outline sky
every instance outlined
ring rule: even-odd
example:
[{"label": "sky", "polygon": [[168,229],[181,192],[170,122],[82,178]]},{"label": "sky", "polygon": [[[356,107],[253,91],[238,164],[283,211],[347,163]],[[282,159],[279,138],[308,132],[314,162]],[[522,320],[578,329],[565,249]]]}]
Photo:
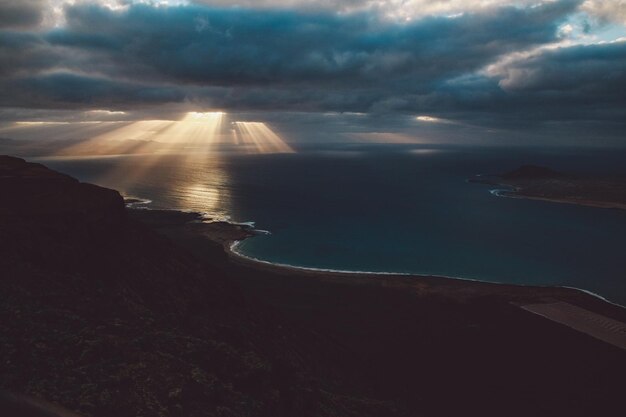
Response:
[{"label": "sky", "polygon": [[613,146],[626,146],[626,0],[387,0],[321,0],[187,0],[0,0],[0,138],[60,137],[84,123],[131,123],[143,120],[189,120],[190,113],[228,114],[231,120],[267,124],[293,142],[329,142],[347,140],[379,142]]}]

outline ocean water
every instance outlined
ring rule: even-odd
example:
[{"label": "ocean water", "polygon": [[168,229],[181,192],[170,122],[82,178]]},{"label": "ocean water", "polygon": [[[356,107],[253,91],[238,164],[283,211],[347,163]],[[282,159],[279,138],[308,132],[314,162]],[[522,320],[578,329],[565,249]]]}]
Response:
[{"label": "ocean water", "polygon": [[87,158],[39,158],[39,162],[83,180],[118,189],[126,195],[152,200],[148,207],[202,211],[212,218],[255,223],[256,227],[271,232],[244,241],[237,248],[243,254],[267,261],[299,266],[344,270],[433,274],[503,283],[570,286],[594,292],[612,301],[626,305],[626,211],[499,197],[490,193],[491,186],[469,183],[467,179],[477,174],[501,173],[529,163],[545,165],[558,170],[582,174],[626,176],[626,152],[617,150],[435,147],[395,145],[329,145],[322,148],[308,148],[294,154],[239,155],[224,153],[207,155],[131,156]]}]

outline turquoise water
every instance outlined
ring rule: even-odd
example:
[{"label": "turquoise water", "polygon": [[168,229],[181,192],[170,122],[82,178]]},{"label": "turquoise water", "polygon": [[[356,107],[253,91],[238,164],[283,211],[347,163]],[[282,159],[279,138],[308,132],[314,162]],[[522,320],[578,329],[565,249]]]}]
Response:
[{"label": "turquoise water", "polygon": [[77,159],[45,159],[47,165],[84,180],[115,188],[129,195],[152,200],[151,207],[185,209],[206,212],[210,217],[241,222],[254,221],[257,227],[272,233],[245,240],[238,248],[243,254],[268,261],[308,267],[361,271],[400,272],[442,275],[505,283],[570,286],[589,290],[621,304],[626,304],[626,211],[500,197],[490,194],[490,186],[467,183],[467,179],[477,174],[503,172],[528,163],[547,165],[555,169],[586,174],[626,175],[626,153],[622,151],[544,149],[448,148],[397,146],[342,146],[302,150],[295,154],[253,155],[167,156],[157,159],[141,156]]}]

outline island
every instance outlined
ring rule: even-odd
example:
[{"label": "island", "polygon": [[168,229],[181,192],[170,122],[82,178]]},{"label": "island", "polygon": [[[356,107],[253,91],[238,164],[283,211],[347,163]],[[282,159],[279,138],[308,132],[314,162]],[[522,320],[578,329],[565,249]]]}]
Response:
[{"label": "island", "polygon": [[603,208],[626,209],[626,178],[618,177],[593,177],[568,174],[555,171],[549,168],[535,165],[524,165],[514,170],[503,174],[491,175],[481,175],[469,180],[471,182],[487,184],[506,188],[499,190],[494,190],[497,195],[509,197],[531,199]]},{"label": "island", "polygon": [[255,237],[250,226],[211,221],[194,213],[128,208],[119,192],[86,183],[18,158],[0,156],[0,410],[14,416],[274,416],[369,416],[376,417],[472,415],[489,416],[559,416],[620,415],[626,362],[626,310],[583,291],[569,288],[503,285],[441,277],[322,272],[273,265],[252,260],[229,251],[233,241]]}]

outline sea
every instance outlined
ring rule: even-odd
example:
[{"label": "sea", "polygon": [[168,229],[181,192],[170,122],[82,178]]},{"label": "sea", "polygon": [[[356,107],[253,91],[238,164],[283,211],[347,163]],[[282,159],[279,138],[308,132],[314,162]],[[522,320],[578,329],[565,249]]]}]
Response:
[{"label": "sea", "polygon": [[264,261],[295,266],[335,270],[425,274],[513,284],[576,287],[591,292],[621,305],[626,305],[626,211],[498,196],[493,186],[468,182],[477,175],[504,173],[525,164],[543,165],[560,171],[583,175],[626,176],[626,150],[582,148],[475,147],[381,144],[327,144],[318,146],[302,146],[293,154],[244,154],[220,152],[196,154],[29,158],[79,179],[119,190],[126,196],[141,199],[143,208],[201,211],[209,219],[255,224],[256,228],[267,232],[239,243],[235,249],[244,255]]}]

